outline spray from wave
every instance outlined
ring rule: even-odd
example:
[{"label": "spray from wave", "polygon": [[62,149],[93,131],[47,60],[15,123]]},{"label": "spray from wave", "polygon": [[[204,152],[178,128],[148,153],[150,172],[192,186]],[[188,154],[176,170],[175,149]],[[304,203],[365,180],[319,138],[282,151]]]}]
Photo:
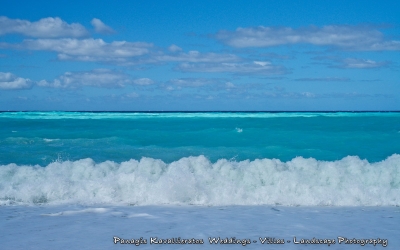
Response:
[{"label": "spray from wave", "polygon": [[275,159],[263,159],[237,162],[221,159],[212,164],[205,156],[189,157],[167,164],[160,160],[149,158],[143,158],[139,161],[135,160],[119,163],[109,161],[97,163],[90,159],[72,161],[54,162],[45,167],[37,166],[20,166],[13,164],[0,166],[0,205],[65,204],[158,205],[164,204],[220,206],[225,205],[259,205],[314,206],[400,206],[400,155],[395,154],[380,162],[371,163],[356,156],[349,156],[337,161],[319,161],[315,159],[298,157],[286,162]]}]

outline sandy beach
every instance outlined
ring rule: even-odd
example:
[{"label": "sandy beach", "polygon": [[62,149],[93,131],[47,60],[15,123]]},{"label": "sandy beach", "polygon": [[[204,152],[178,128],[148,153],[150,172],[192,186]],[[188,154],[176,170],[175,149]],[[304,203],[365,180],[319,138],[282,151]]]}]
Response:
[{"label": "sandy beach", "polygon": [[[3,206],[0,210],[2,238],[1,248],[6,250],[11,249],[122,249],[138,247],[144,249],[238,249],[244,247],[254,249],[379,249],[395,249],[399,246],[398,227],[400,220],[400,208],[396,207],[294,207],[272,206],[238,206],[216,207],[191,206],[75,206]],[[318,240],[326,240],[321,244],[304,244]],[[189,243],[197,240],[198,244]],[[330,247],[327,240],[331,241]],[[219,237],[219,243],[215,243]]]}]

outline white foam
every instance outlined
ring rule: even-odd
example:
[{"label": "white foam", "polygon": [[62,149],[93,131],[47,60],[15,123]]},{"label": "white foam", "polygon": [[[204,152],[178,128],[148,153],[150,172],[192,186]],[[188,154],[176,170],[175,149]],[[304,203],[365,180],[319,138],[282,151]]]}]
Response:
[{"label": "white foam", "polygon": [[48,142],[57,141],[60,139],[52,139],[44,138],[43,141]]},{"label": "white foam", "polygon": [[108,212],[109,209],[105,208],[87,208],[87,209],[68,211],[64,211],[56,213],[42,214],[44,216],[64,216],[81,214],[90,213],[104,213]]},{"label": "white foam", "polygon": [[[0,211],[0,228],[4,228],[1,240],[1,249],[146,249],[188,249],[192,250],[217,249],[282,249],[286,250],[321,249],[337,250],[350,249],[391,249],[398,250],[400,245],[399,228],[399,209],[395,207],[294,207],[270,206],[225,206],[221,207],[189,206],[116,206],[107,207],[109,211],[102,213],[76,213],[66,216],[43,216],[43,214],[58,214],[64,211],[80,211],[96,207],[73,205],[58,206],[30,206],[2,207]],[[339,237],[345,237],[349,239],[385,239],[388,247],[384,247],[384,242],[378,243],[375,247],[371,244],[366,245],[337,243],[330,245],[296,244],[292,242],[295,236],[298,242],[302,239],[333,239],[337,241]],[[158,245],[150,243],[150,237],[162,239],[178,238],[185,239],[203,239],[205,244],[168,244]],[[209,237],[223,239],[235,237],[237,239],[251,239],[251,244],[243,248],[241,244],[209,244]],[[147,243],[142,244],[137,248],[133,245],[123,247],[120,243],[114,244],[113,237],[118,237],[122,239],[146,239]],[[284,245],[262,244],[260,238],[273,237],[286,240]]]},{"label": "white foam", "polygon": [[320,116],[331,117],[357,117],[370,116],[391,117],[395,117],[399,116],[399,112],[125,112],[49,112],[0,112],[0,118],[36,119],[116,119],[161,118],[188,118],[192,117],[201,118],[266,118],[289,117],[316,117]]},{"label": "white foam", "polygon": [[97,163],[90,159],[75,161],[54,162],[45,167],[37,166],[18,166],[14,164],[0,166],[0,205],[21,204],[93,204],[154,205],[167,204],[216,206],[221,205],[273,205],[278,204],[288,206],[304,205],[331,206],[400,206],[400,155],[394,154],[382,162],[370,163],[355,156],[349,156],[337,161],[319,161],[315,159],[298,157],[286,163],[276,159],[247,160],[239,162],[222,159],[212,164],[205,156],[183,158],[177,161],[167,164],[160,160],[149,158],[143,158],[139,161],[135,160],[119,163],[109,161]]},{"label": "white foam", "polygon": [[147,213],[133,213],[135,214],[131,214],[126,217],[131,218],[140,217],[147,218],[158,218],[154,216]]}]

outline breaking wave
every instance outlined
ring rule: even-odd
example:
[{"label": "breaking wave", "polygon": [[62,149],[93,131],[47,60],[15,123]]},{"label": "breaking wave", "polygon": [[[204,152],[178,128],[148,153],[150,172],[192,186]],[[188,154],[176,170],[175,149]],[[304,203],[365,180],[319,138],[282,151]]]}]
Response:
[{"label": "breaking wave", "polygon": [[400,155],[395,154],[380,162],[371,163],[356,156],[349,156],[337,161],[319,161],[313,158],[297,157],[285,163],[277,159],[260,159],[252,161],[247,160],[238,162],[221,159],[212,164],[205,156],[186,157],[169,164],[157,159],[145,158],[118,163],[111,161],[96,163],[91,159],[84,159],[73,161],[54,162],[45,167],[10,164],[0,166],[0,205],[69,204],[151,205],[171,204],[178,205],[199,205],[210,206],[233,205],[335,206],[400,206]]}]

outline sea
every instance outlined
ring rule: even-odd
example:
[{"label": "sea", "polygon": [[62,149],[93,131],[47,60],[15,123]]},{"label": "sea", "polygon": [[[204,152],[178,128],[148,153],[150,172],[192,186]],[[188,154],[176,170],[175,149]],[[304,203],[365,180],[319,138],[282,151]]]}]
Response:
[{"label": "sea", "polygon": [[62,248],[99,249],[122,248],[128,245],[145,249],[204,249],[249,247],[255,249],[309,249],[382,248],[400,249],[400,112],[0,112],[0,219],[0,229],[3,238],[2,249],[53,249]]}]

